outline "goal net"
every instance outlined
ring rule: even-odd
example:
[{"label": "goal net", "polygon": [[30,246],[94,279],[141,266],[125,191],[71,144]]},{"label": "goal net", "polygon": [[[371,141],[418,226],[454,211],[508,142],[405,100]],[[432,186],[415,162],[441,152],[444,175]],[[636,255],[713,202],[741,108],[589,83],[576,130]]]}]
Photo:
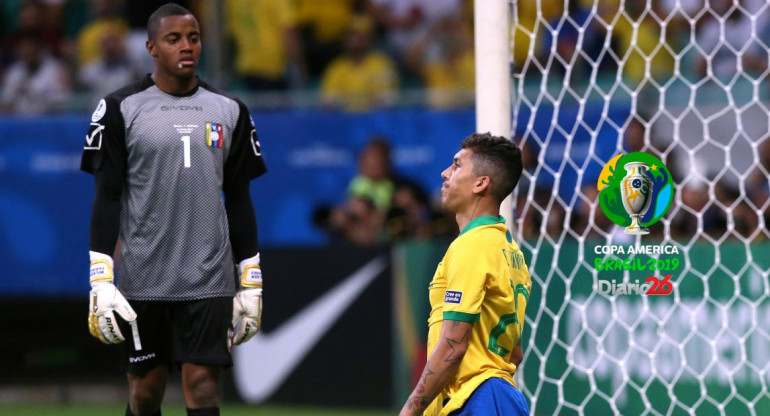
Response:
[{"label": "goal net", "polygon": [[[515,237],[525,252],[533,279],[524,336],[524,361],[517,376],[518,385],[531,402],[532,415],[770,415],[770,300],[769,271],[770,169],[770,85],[767,81],[770,47],[770,5],[762,0],[510,0],[512,134],[523,148],[525,171],[513,199]],[[655,156],[667,167],[673,181],[674,197],[662,220],[649,225],[650,235],[630,235],[610,220],[599,204],[599,179],[605,167],[616,155],[640,151]],[[652,296],[639,289],[651,276],[660,281],[670,274],[670,293]]]}]

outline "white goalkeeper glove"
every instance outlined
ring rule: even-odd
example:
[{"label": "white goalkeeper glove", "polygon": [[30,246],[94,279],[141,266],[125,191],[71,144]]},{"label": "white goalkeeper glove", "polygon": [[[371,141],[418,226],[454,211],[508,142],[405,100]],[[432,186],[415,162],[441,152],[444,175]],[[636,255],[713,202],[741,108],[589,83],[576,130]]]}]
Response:
[{"label": "white goalkeeper glove", "polygon": [[233,300],[233,317],[232,322],[233,330],[231,340],[234,345],[238,345],[249,340],[257,333],[261,325],[262,301],[262,277],[260,265],[260,256],[258,252],[254,257],[241,261],[238,266],[240,278],[240,285],[241,289],[237,292]]},{"label": "white goalkeeper glove", "polygon": [[117,344],[123,342],[124,338],[117,324],[114,312],[118,313],[122,318],[130,323],[134,323],[137,317],[136,313],[124,297],[113,284],[113,261],[111,257],[101,253],[90,251],[90,283],[92,288],[89,295],[89,314],[88,318],[89,332],[105,344]]}]

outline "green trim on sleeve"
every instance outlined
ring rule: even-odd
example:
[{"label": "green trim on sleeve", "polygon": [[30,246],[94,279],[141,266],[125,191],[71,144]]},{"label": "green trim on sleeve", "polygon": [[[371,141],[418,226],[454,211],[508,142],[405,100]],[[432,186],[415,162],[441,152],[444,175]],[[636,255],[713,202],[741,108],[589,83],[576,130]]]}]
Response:
[{"label": "green trim on sleeve", "polygon": [[474,314],[466,313],[462,312],[448,311],[443,311],[443,320],[450,320],[467,322],[471,323],[476,322],[480,320],[480,313]]}]

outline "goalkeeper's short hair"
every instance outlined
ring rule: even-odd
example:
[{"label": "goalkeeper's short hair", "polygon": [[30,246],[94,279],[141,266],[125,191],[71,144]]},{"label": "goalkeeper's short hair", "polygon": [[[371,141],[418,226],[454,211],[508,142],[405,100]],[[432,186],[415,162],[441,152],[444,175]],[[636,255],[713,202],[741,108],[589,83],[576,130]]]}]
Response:
[{"label": "goalkeeper's short hair", "polygon": [[489,176],[491,180],[491,191],[494,197],[500,202],[510,195],[520,179],[523,169],[522,155],[519,147],[512,141],[500,136],[494,136],[488,133],[475,133],[465,138],[461,144],[461,148],[472,150],[473,173],[478,176]]},{"label": "goalkeeper's short hair", "polygon": [[191,11],[184,7],[175,3],[167,3],[160,7],[152,13],[148,20],[147,25],[148,40],[153,40],[160,25],[160,20],[165,17],[180,15],[178,16],[189,15],[194,15]]}]

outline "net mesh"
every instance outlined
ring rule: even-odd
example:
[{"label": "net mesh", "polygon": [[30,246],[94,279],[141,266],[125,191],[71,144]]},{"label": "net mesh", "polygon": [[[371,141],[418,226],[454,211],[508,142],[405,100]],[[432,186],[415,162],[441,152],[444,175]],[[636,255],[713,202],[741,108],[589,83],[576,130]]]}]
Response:
[{"label": "net mesh", "polygon": [[[525,357],[516,381],[530,400],[532,414],[770,415],[770,305],[768,223],[770,216],[770,149],[767,75],[770,52],[770,6],[763,0],[665,0],[661,1],[585,0],[510,0],[513,129],[523,150],[525,171],[514,195],[515,234],[528,258],[534,286],[529,305],[524,340]],[[605,164],[616,155],[637,150],[657,156],[669,169],[674,181],[675,197],[666,215],[643,237],[629,236],[606,218],[597,201],[597,180]],[[667,297],[600,293],[599,283],[643,283],[647,277],[670,275],[675,290]],[[632,255],[603,252],[601,247],[638,245],[675,246],[676,252]],[[597,270],[609,258],[638,259],[644,270]]]}]

